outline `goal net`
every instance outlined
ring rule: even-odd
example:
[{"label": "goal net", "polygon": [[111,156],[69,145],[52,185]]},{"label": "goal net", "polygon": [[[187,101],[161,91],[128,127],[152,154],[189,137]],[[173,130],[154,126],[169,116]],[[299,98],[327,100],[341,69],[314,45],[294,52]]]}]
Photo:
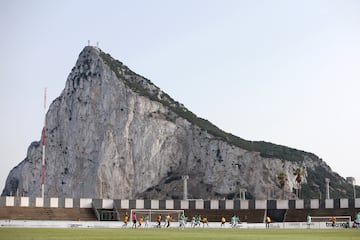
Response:
[{"label": "goal net", "polygon": [[[325,223],[326,225],[326,227],[340,227],[346,228],[350,226],[351,226],[351,216],[311,216],[311,222],[316,223]],[[335,225],[333,226],[333,218],[335,218]]]},{"label": "goal net", "polygon": [[161,210],[143,209],[131,209],[130,213],[132,217],[133,213],[136,213],[137,217],[143,216],[144,218],[147,214],[149,216],[149,220],[150,222],[154,222],[157,221],[158,214],[162,216],[162,221],[164,221],[166,216],[171,216],[173,222],[178,222],[181,215],[184,214],[184,210]]}]

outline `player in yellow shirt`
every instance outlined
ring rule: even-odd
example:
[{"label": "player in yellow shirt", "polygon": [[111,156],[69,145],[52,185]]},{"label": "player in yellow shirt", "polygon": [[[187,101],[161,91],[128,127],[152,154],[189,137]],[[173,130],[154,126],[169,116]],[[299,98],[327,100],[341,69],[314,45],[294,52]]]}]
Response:
[{"label": "player in yellow shirt", "polygon": [[169,215],[167,215],[166,220],[166,225],[167,223],[166,227],[169,228],[170,226],[171,221],[172,223],[172,217]]},{"label": "player in yellow shirt", "polygon": [[157,217],[157,223],[158,223],[157,227],[160,228],[161,228],[161,219],[162,217],[160,213]]},{"label": "player in yellow shirt", "polygon": [[330,220],[332,224],[333,229],[335,226],[336,228],[336,217],[332,217]]},{"label": "player in yellow shirt", "polygon": [[221,228],[224,227],[225,227],[226,220],[225,217],[222,217],[221,220]]},{"label": "player in yellow shirt", "polygon": [[208,222],[207,217],[202,217],[201,222],[203,223],[203,227],[205,227],[205,223],[208,227],[209,226]]},{"label": "player in yellow shirt", "polygon": [[129,218],[130,217],[126,214],[124,217],[123,222],[124,223],[122,227],[127,227],[128,222]]},{"label": "player in yellow shirt", "polygon": [[271,219],[268,215],[266,218],[266,228],[269,228],[270,227]]},{"label": "player in yellow shirt", "polygon": [[144,222],[144,218],[145,217],[141,216],[138,221],[139,223],[138,227],[141,227],[142,225],[143,220]]}]

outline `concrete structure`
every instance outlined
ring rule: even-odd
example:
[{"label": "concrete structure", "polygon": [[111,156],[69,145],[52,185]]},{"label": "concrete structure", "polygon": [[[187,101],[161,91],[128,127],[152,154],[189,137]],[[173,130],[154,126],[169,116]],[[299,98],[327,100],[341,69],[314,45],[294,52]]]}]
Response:
[{"label": "concrete structure", "polygon": [[[240,217],[242,223],[237,226],[237,228],[264,228],[264,217],[270,215],[275,222],[271,224],[271,228],[303,228],[308,227],[304,221],[309,213],[314,217],[324,217],[328,220],[330,216],[338,216],[338,227],[342,227],[349,226],[349,217],[353,217],[356,212],[360,211],[360,198],[356,199],[312,199],[290,200],[211,200],[196,199],[186,200],[123,199],[119,200],[109,199],[99,199],[83,198],[79,199],[65,198],[43,198],[21,197],[0,197],[0,226],[5,227],[42,227],[113,228],[122,226],[122,217],[132,209],[136,209],[141,211],[154,210],[160,210],[164,212],[170,210],[183,209],[187,216],[194,216],[200,214],[208,217],[210,227],[219,228],[219,218],[220,214],[228,219],[235,214]],[[312,228],[331,228],[331,224],[324,221],[320,222],[314,221],[311,225]],[[104,218],[111,213],[114,218]],[[155,226],[155,223],[151,223],[150,226]],[[174,223],[173,228],[179,225]],[[96,218],[103,221],[95,221]],[[230,223],[226,227],[230,227]]]},{"label": "concrete structure", "polygon": [[246,198],[246,196],[245,195],[247,190],[245,188],[241,188],[239,189],[240,193],[240,200],[245,200]]}]

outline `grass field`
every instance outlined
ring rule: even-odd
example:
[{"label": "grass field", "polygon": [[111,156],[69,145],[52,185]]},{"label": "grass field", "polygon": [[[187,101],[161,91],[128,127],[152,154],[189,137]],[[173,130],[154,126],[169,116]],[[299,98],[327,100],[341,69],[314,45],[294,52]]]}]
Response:
[{"label": "grass field", "polygon": [[41,240],[45,239],[56,240],[109,240],[120,239],[159,240],[189,240],[193,239],[200,240],[220,240],[224,239],[265,240],[315,240],[354,239],[360,240],[360,229],[205,229],[187,229],[183,230],[175,229],[105,229],[58,228],[0,228],[0,240]]}]

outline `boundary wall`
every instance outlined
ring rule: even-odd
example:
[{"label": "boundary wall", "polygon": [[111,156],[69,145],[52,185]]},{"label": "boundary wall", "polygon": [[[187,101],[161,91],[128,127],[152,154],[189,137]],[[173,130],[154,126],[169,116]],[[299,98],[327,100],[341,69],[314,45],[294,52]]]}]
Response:
[{"label": "boundary wall", "polygon": [[62,208],[91,208],[94,206],[97,208],[108,209],[112,209],[115,207],[118,209],[156,209],[160,210],[173,209],[215,209],[213,210],[232,209],[236,210],[245,209],[328,209],[351,208],[360,208],[360,198],[354,199],[310,199],[288,200],[203,200],[199,199],[191,200],[151,200],[145,199],[124,200],[102,199],[80,198],[81,199],[67,198],[50,198],[28,197],[20,197],[6,196],[4,197],[0,197],[0,206],[5,207],[39,207]]}]

